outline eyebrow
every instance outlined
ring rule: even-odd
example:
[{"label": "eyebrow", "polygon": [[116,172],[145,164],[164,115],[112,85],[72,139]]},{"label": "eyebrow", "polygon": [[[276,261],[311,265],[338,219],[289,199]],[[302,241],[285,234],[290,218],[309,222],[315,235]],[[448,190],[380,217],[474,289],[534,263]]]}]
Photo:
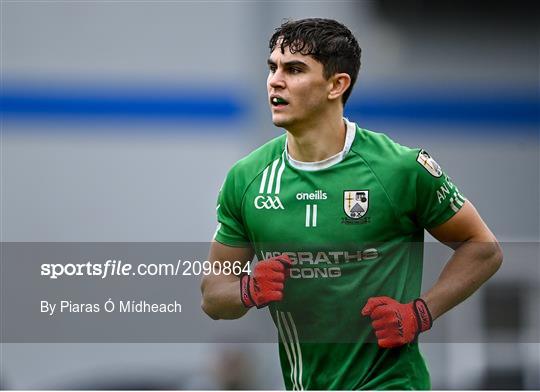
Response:
[{"label": "eyebrow", "polygon": [[[301,61],[297,60],[290,60],[292,61],[284,62],[282,63],[284,67],[288,67],[297,66],[308,68],[309,66],[305,63]],[[276,64],[273,60],[269,58],[267,61],[268,65],[276,65]]]}]

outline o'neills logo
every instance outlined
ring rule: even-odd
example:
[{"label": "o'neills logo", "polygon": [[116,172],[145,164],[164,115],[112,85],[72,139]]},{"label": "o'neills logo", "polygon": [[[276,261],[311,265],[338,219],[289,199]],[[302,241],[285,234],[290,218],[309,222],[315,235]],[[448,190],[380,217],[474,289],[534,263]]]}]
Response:
[{"label": "o'neills logo", "polygon": [[315,192],[309,193],[297,193],[296,195],[296,199],[299,200],[326,200],[327,198],[327,193],[322,191],[323,190],[316,190]]}]

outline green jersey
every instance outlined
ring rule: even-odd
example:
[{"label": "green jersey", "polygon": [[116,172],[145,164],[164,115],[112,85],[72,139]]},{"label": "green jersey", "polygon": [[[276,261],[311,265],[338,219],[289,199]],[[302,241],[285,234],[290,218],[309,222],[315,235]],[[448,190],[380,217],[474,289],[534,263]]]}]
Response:
[{"label": "green jersey", "polygon": [[270,304],[269,309],[278,331],[280,358],[286,387],[293,390],[308,389],[430,389],[429,374],[416,342],[394,349],[382,349],[378,347],[368,318],[361,316],[360,311],[371,296],[389,296],[403,303],[409,302],[420,296],[422,272],[424,229],[440,225],[454,215],[464,203],[464,199],[450,179],[426,151],[401,146],[384,135],[359,128],[345,119],[347,127],[345,145],[342,152],[322,162],[310,163],[298,162],[288,156],[285,135],[272,140],[235,164],[228,174],[218,197],[218,227],[214,240],[229,246],[251,246],[260,260],[287,252],[293,262],[284,290],[284,300]]}]

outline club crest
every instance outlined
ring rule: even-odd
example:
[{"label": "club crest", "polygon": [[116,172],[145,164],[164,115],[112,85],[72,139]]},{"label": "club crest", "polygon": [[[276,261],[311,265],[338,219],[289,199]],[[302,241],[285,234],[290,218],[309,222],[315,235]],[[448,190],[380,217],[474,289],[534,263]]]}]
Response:
[{"label": "club crest", "polygon": [[421,149],[419,153],[417,158],[417,162],[425,168],[429,173],[435,177],[441,177],[442,173],[443,173],[441,168],[435,160],[431,157],[427,151]]},{"label": "club crest", "polygon": [[349,218],[354,219],[358,219],[362,217],[367,213],[369,205],[369,190],[354,190],[352,191],[344,191],[344,211]]}]

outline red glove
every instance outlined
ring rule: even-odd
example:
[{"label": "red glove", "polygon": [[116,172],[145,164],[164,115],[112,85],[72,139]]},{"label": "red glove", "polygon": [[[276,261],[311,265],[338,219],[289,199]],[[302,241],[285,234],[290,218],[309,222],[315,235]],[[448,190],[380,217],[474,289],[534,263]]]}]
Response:
[{"label": "red glove", "polygon": [[417,337],[420,332],[424,332],[432,327],[432,317],[426,304],[421,298],[419,298],[407,304],[402,304],[389,297],[383,296],[369,298],[366,304],[362,310],[362,315],[371,317],[374,330],[380,347],[385,348],[394,348],[411,342]]},{"label": "red glove", "polygon": [[284,254],[283,255],[260,261],[255,266],[252,275],[242,275],[240,282],[241,299],[244,305],[248,308],[255,306],[259,308],[266,306],[269,302],[280,301],[283,297],[284,282],[288,275],[288,268],[293,264],[288,256]]}]

